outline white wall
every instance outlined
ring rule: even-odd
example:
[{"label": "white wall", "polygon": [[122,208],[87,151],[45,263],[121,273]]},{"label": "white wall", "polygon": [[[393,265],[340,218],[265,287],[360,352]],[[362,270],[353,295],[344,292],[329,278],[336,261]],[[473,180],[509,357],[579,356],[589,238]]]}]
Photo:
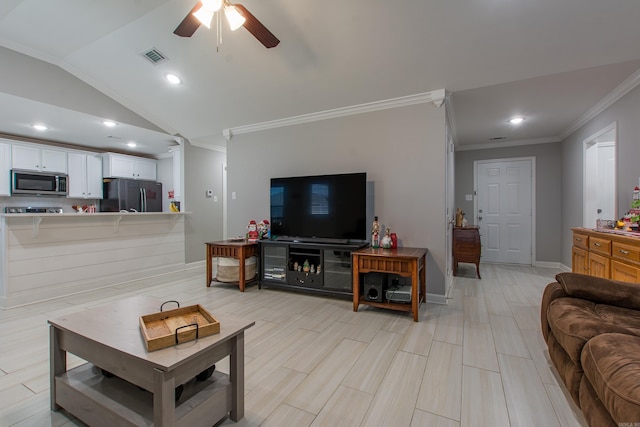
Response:
[{"label": "white wall", "polygon": [[358,172],[365,171],[369,181],[373,181],[375,190],[374,198],[375,212],[382,224],[389,225],[398,236],[402,247],[428,247],[427,264],[427,293],[443,296],[445,291],[444,281],[446,252],[445,237],[445,178],[446,174],[445,111],[429,103],[397,108],[232,136],[227,148],[228,195],[235,191],[237,199],[228,201],[228,236],[244,234],[249,220],[269,218],[269,192],[270,178],[292,176]]}]

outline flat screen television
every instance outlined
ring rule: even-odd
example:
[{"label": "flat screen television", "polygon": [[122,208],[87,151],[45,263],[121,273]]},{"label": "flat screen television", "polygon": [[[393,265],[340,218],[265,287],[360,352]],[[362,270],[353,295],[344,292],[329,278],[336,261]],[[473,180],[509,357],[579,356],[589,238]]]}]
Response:
[{"label": "flat screen television", "polygon": [[270,186],[270,205],[271,235],[279,240],[339,243],[364,242],[368,238],[367,217],[367,183],[366,172],[358,173],[272,178]]}]

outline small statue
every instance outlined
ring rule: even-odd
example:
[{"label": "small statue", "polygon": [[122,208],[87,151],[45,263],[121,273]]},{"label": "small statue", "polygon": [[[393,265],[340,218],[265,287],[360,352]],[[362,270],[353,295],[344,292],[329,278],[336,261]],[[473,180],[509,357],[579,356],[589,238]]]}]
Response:
[{"label": "small statue", "polygon": [[256,221],[255,220],[251,220],[248,225],[247,240],[250,242],[257,242],[259,238]]},{"label": "small statue", "polygon": [[379,248],[380,244],[379,235],[380,230],[380,226],[378,220],[378,216],[375,216],[374,219],[372,226],[372,233],[371,246],[374,248]]},{"label": "small statue", "polygon": [[303,264],[303,272],[307,272],[307,274],[310,270],[310,265],[308,260],[305,260]]},{"label": "small statue", "polygon": [[299,265],[297,261],[295,261],[293,265],[293,269],[294,271],[298,271],[298,269]]},{"label": "small statue", "polygon": [[463,225],[463,221],[465,213],[463,212],[461,208],[457,208],[456,211],[455,222],[455,226],[458,227],[462,227]]},{"label": "small statue", "polygon": [[390,234],[390,227],[387,227],[385,231],[385,236],[382,238],[381,243],[381,247],[385,249],[390,249],[392,246],[392,240]]},{"label": "small statue", "polygon": [[320,274],[321,272],[321,265],[318,265],[316,269],[316,274]]},{"label": "small statue", "polygon": [[315,273],[316,269],[315,270],[315,266],[316,265],[312,264],[311,263],[310,270],[309,272],[313,274]]},{"label": "small statue", "polygon": [[260,239],[269,239],[270,237],[270,230],[269,221],[265,219],[265,220],[262,221],[258,223],[257,227],[259,238]]}]

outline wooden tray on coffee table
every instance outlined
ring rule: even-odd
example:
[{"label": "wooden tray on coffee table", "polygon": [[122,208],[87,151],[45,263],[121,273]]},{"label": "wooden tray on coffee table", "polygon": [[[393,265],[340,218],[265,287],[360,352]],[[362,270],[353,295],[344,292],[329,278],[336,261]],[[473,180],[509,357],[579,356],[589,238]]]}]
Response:
[{"label": "wooden tray on coffee table", "polygon": [[[199,304],[183,307],[179,307],[178,301],[167,301],[161,305],[160,312],[144,315],[139,318],[141,331],[146,347],[149,352],[173,346],[182,343],[218,333],[220,332],[220,322]],[[163,306],[170,302],[178,303],[178,308],[170,310],[163,311]]]}]

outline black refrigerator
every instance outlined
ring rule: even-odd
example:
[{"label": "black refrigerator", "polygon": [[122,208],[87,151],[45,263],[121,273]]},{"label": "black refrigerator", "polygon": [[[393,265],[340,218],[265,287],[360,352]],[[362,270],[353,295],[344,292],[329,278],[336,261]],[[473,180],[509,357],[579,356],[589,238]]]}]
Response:
[{"label": "black refrigerator", "polygon": [[135,212],[162,212],[162,184],[158,182],[117,178],[105,178],[103,186],[103,199],[100,204],[100,212],[118,212],[122,211]]}]

